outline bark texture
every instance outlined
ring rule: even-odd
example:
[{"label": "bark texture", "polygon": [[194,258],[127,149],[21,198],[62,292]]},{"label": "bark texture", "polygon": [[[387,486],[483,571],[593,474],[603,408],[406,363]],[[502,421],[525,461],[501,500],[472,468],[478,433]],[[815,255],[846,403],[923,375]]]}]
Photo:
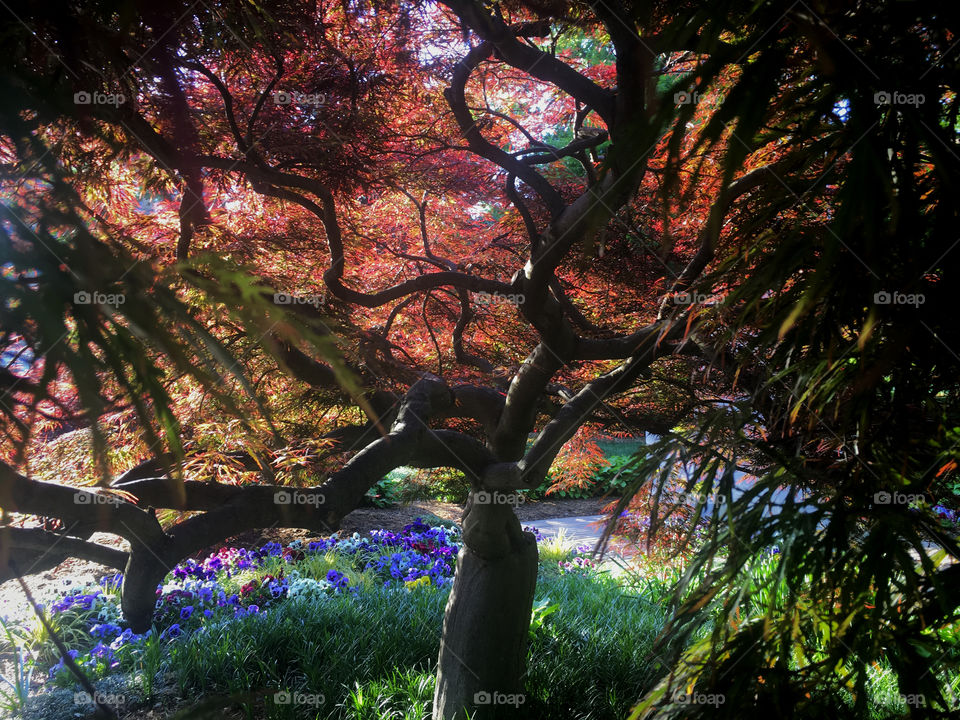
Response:
[{"label": "bark texture", "polygon": [[511,505],[504,503],[482,503],[477,500],[506,498],[502,493],[473,493],[464,518],[464,533],[454,585],[446,608],[433,713],[433,720],[451,720],[465,718],[468,710],[475,719],[525,717],[522,678],[526,664],[527,642],[536,580],[538,555],[534,535],[523,531]]}]

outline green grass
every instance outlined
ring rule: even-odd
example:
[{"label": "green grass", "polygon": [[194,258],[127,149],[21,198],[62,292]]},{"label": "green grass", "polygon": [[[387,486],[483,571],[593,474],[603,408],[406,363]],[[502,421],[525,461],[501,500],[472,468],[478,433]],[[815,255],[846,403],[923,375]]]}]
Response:
[{"label": "green grass", "polygon": [[[369,587],[355,597],[335,596],[313,603],[287,602],[262,614],[211,626],[171,644],[169,665],[184,696],[242,694],[254,690],[260,698],[249,706],[251,717],[281,719],[309,717],[387,720],[429,717],[447,589],[425,588],[412,591]],[[540,606],[559,606],[541,616],[531,633],[526,710],[528,717],[621,718],[661,671],[647,651],[665,621],[664,609],[641,596],[626,593],[610,578],[571,573],[561,575],[552,570],[555,560],[543,563],[536,601]],[[273,693],[280,690],[311,694],[318,706],[274,705]]]},{"label": "green grass", "polygon": [[626,593],[613,579],[586,575],[542,573],[538,583],[537,597],[559,606],[534,633],[530,644],[528,673],[525,679],[529,717],[558,717],[587,720],[624,718],[632,705],[658,680],[664,669],[650,652],[654,639],[662,630],[667,618],[666,607],[643,595]]},{"label": "green grass", "polygon": [[[430,589],[406,590],[371,588],[353,597],[342,595],[311,603],[288,601],[269,611],[207,627],[171,646],[170,665],[184,694],[230,694],[260,689],[265,697],[282,690],[324,695],[324,701],[318,704],[318,717],[350,717],[336,708],[356,685],[392,677],[398,671],[428,672],[437,656],[446,592]],[[282,706],[266,701],[266,718],[302,717],[305,707]]]},{"label": "green grass", "polygon": [[542,566],[546,565],[552,568],[560,561],[568,560],[572,553],[573,545],[567,538],[567,534],[565,529],[561,528],[557,534],[546,539],[538,543],[538,548],[539,560]]},{"label": "green grass", "polygon": [[357,683],[339,709],[350,717],[356,720],[419,720],[429,717],[432,711],[433,694],[435,686],[435,676],[430,672],[419,672],[414,669],[403,672],[395,671],[388,677],[363,683]]},{"label": "green grass", "polygon": [[9,654],[10,677],[0,675],[0,711],[10,715],[20,712],[24,707],[29,696],[30,683],[34,667],[32,663],[32,644],[26,636],[0,616],[0,628],[2,628],[2,641],[0,641],[0,653]]}]

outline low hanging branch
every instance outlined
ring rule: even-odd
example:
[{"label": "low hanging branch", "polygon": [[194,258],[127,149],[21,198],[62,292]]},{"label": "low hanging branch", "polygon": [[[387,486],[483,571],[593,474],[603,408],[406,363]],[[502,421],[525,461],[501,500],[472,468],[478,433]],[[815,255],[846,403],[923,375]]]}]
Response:
[{"label": "low hanging branch", "polygon": [[4,526],[0,530],[0,582],[15,578],[16,574],[13,563],[14,556],[19,560],[19,565],[26,573],[37,573],[53,568],[66,559],[76,557],[119,570],[123,570],[129,558],[128,553],[77,537],[64,533],[49,532],[40,528],[21,528]]},{"label": "low hanging branch", "polygon": [[[320,486],[298,489],[275,485],[236,486],[163,477],[130,477],[112,487],[124,495],[95,492],[34,480],[21,475],[5,464],[0,464],[0,505],[8,511],[59,518],[69,527],[61,534],[34,528],[1,528],[0,555],[6,568],[17,562],[31,571],[40,565],[50,567],[69,555],[125,570],[121,605],[132,628],[139,633],[150,626],[157,585],[177,562],[227,538],[250,529],[268,527],[301,528],[326,533],[334,531],[346,515],[358,506],[367,490],[396,466],[453,467],[463,471],[475,486],[479,486],[486,467],[494,463],[494,457],[480,441],[457,431],[429,428],[429,420],[451,413],[458,396],[442,381],[429,376],[415,383],[404,397],[389,433],[372,441]],[[148,508],[163,508],[202,512],[164,531]],[[95,531],[117,534],[131,542],[129,554],[86,540]],[[492,399],[477,393],[462,392],[463,402],[489,407]],[[127,495],[136,497],[136,504],[124,500]]]}]

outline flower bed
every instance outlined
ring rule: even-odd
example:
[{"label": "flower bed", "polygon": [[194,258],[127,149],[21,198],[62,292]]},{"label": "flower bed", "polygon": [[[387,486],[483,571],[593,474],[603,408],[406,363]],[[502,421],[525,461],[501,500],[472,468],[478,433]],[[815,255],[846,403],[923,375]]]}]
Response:
[{"label": "flower bed", "polygon": [[[223,547],[200,562],[188,560],[176,566],[156,592],[157,596],[153,630],[140,635],[123,626],[119,593],[121,573],[102,579],[97,587],[79,588],[53,602],[48,610],[56,628],[69,640],[71,656],[90,674],[98,677],[116,671],[132,670],[145,650],[145,642],[154,632],[162,642],[195,631],[203,626],[258,614],[283,601],[318,601],[330,595],[358,592],[362,587],[377,584],[402,588],[444,587],[452,582],[461,532],[455,527],[431,527],[418,519],[398,533],[377,530],[362,538],[357,532],[349,537],[335,536],[306,544],[296,540],[286,547],[270,542],[257,549]],[[49,668],[48,677],[61,684],[72,684],[73,679],[61,659]]]}]

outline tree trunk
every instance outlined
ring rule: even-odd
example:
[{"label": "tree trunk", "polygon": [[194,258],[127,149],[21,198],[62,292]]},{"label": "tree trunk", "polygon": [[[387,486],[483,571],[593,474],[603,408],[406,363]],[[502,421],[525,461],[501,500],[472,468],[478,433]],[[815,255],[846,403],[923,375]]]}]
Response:
[{"label": "tree trunk", "polygon": [[522,676],[525,672],[527,643],[537,572],[537,546],[532,534],[523,532],[511,505],[506,503],[513,495],[472,492],[463,523],[463,546],[459,555],[454,585],[446,607],[432,720],[464,720],[466,709],[477,720],[524,717]]}]

